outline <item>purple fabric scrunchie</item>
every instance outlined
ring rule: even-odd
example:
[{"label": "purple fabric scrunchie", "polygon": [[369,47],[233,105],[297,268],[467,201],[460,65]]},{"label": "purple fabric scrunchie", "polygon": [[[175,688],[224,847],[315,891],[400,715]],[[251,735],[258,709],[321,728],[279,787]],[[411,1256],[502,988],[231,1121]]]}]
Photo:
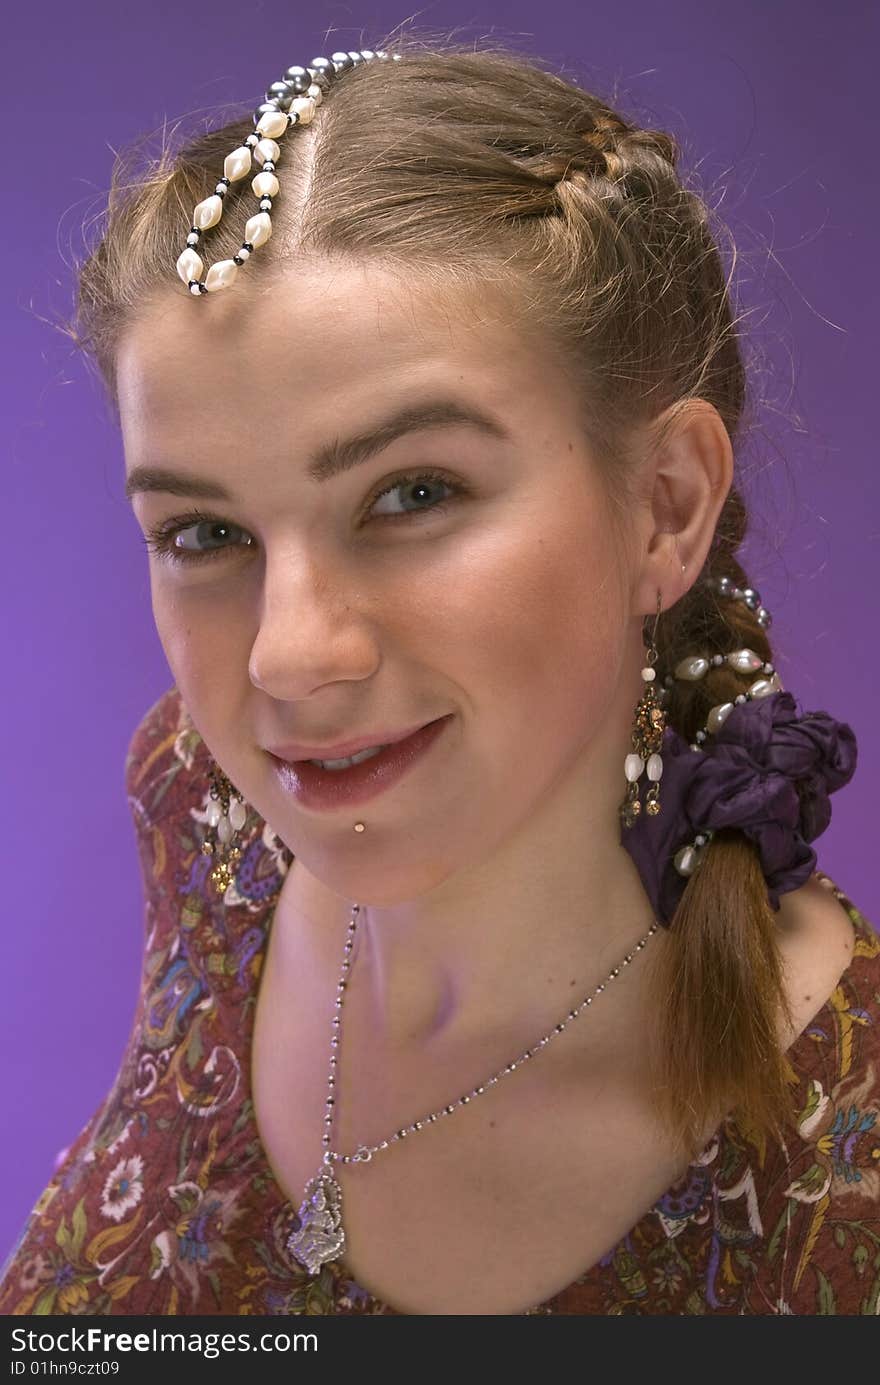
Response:
[{"label": "purple fabric scrunchie", "polygon": [[674,866],[674,854],[702,831],[736,827],[758,848],[773,910],[779,909],[779,895],[804,885],[816,867],[816,852],[806,844],[826,830],[832,814],[828,795],[848,783],[855,772],[858,751],[854,730],[823,712],[805,712],[793,694],[783,691],[735,705],[719,730],[706,741],[708,751],[695,751],[670,725],[665,728],[662,746],[663,769],[660,785],[661,813],[651,817],[643,810],[631,827],[621,826],[621,842],[635,862],[658,920],[668,928],[688,881]]}]

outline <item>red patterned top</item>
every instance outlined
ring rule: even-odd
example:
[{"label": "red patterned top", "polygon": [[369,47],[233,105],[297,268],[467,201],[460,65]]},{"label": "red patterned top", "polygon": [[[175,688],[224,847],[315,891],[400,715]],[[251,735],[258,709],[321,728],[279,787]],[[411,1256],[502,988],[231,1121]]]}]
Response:
[{"label": "red patterned top", "polygon": [[[251,807],[240,839],[244,855],[224,898],[215,895],[206,878],[210,863],[200,849],[206,828],[209,753],[172,688],[146,714],[132,737],[125,768],[145,884],[145,942],[142,987],[130,1038],[113,1089],[62,1156],[0,1274],[0,1314],[243,1315],[397,1313],[353,1282],[343,1261],[332,1262],[313,1278],[285,1250],[297,1214],[274,1177],[256,1127],[249,1081],[251,1040],[260,974],[276,899],[292,855]],[[785,1144],[753,1142],[728,1119],[683,1176],[622,1239],[574,1282],[528,1312],[552,1314],[879,1314],[880,1303],[880,939],[859,911],[826,874],[817,874],[847,912],[856,936],[855,955],[833,994],[787,1053],[800,1112],[798,1133]]]}]

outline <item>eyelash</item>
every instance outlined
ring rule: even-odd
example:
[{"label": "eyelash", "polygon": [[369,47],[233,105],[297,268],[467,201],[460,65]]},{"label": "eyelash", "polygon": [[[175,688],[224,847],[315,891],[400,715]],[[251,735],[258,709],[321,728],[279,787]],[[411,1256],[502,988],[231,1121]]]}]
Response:
[{"label": "eyelash", "polygon": [[[230,551],[231,546],[223,546],[201,552],[174,547],[174,540],[177,534],[200,523],[220,525],[230,529],[241,528],[216,516],[194,510],[185,514],[163,522],[149,530],[143,539],[149,551],[166,561],[180,565],[212,559]],[[429,481],[445,485],[452,494],[446,500],[424,509],[377,517],[382,521],[398,521],[425,513],[443,513],[449,500],[465,493],[467,489],[461,482],[453,481],[442,473],[428,470],[399,477],[371,497],[370,506],[390,492],[419,481]]]}]

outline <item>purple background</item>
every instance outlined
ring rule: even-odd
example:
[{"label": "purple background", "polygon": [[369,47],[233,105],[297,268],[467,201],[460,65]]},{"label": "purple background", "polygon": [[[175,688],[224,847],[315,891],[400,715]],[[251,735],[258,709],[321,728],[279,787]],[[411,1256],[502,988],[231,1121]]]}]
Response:
[{"label": "purple background", "polygon": [[[142,714],[172,682],[152,621],[146,553],[123,495],[122,445],[83,366],[47,322],[70,305],[72,256],[82,247],[82,226],[102,209],[115,148],[175,117],[242,101],[254,106],[287,65],[341,48],[374,47],[411,13],[406,6],[314,3],[300,8],[218,0],[202,15],[165,0],[123,11],[117,0],[51,1],[41,8],[14,6],[6,15],[2,122],[10,148],[22,152],[7,176],[2,277],[4,475],[8,504],[4,547],[6,624],[3,815],[5,944],[0,1050],[4,1121],[0,1262],[52,1173],[55,1154],[73,1139],[111,1086],[130,1029],[140,972],[143,931],[142,887],[123,779],[125,748]],[[739,245],[739,302],[752,310],[749,332],[766,359],[756,386],[767,402],[750,456],[756,510],[746,569],[774,616],[772,635],[784,684],[806,705],[851,722],[860,740],[860,765],[853,783],[833,798],[833,823],[818,845],[820,862],[876,924],[880,918],[870,853],[876,840],[876,597],[880,495],[871,400],[876,386],[876,119],[864,104],[875,75],[878,9],[869,3],[745,2],[631,0],[627,8],[562,0],[468,4],[443,0],[417,13],[416,32],[459,26],[469,42],[488,36],[541,56],[568,75],[684,140],[684,171],[698,168],[702,185],[727,189],[715,198]]]}]

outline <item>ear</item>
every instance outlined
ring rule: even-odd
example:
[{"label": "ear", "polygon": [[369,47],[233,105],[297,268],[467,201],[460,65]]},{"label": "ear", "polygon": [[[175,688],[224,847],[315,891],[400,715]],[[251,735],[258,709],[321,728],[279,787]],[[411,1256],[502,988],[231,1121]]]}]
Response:
[{"label": "ear", "polygon": [[670,607],[688,590],[701,570],[710,547],[723,505],[733,482],[734,467],[733,448],[718,409],[703,399],[694,399],[675,405],[653,420],[647,432],[641,466],[640,504],[634,523],[636,573],[632,595],[632,615],[656,614],[658,591],[662,597],[661,610]]}]

